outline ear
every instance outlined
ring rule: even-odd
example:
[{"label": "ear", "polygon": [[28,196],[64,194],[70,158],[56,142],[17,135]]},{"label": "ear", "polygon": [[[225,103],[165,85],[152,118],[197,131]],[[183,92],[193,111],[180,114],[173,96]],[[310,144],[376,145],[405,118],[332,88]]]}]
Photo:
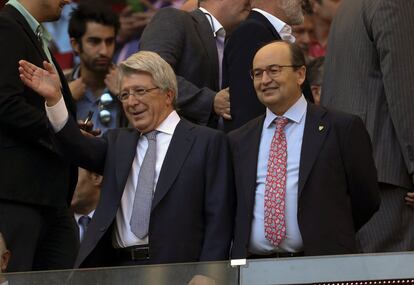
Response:
[{"label": "ear", "polygon": [[5,273],[3,272],[7,272],[6,271],[11,254],[9,250],[5,250],[1,256],[0,255],[1,261],[1,265],[0,272]]},{"label": "ear", "polygon": [[315,13],[316,13],[319,6],[320,6],[318,2],[314,0],[309,0],[309,2],[311,6],[312,12]]},{"label": "ear", "polygon": [[76,39],[72,37],[70,39],[71,46],[73,51],[75,55],[79,55],[80,53],[80,46]]},{"label": "ear", "polygon": [[93,185],[97,187],[101,186],[103,178],[102,176],[96,173],[92,172],[91,173],[91,179],[93,183]]},{"label": "ear", "polygon": [[168,90],[166,93],[167,98],[167,102],[169,106],[172,106],[176,95],[172,92],[174,91]]},{"label": "ear", "polygon": [[304,66],[302,66],[296,70],[297,78],[297,82],[299,86],[301,86],[305,80],[306,76],[306,67]]}]

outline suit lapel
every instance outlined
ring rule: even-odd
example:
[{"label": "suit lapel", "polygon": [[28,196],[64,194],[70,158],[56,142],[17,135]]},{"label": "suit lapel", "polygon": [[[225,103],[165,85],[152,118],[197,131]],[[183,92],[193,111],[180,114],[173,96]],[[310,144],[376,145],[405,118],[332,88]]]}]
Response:
[{"label": "suit lapel", "polygon": [[244,136],[242,137],[238,146],[237,154],[238,158],[238,168],[243,169],[243,180],[240,184],[244,189],[243,191],[248,209],[247,208],[248,213],[252,213],[253,211],[255,196],[256,187],[257,171],[258,158],[259,148],[261,138],[263,122],[265,117],[264,115],[256,119],[254,123],[250,124]]},{"label": "suit lapel", "polygon": [[319,154],[330,128],[329,124],[324,118],[326,111],[323,109],[312,104],[308,103],[306,119],[302,143],[301,155],[300,159],[298,195],[300,197],[301,193],[309,175],[314,164]]},{"label": "suit lapel", "polygon": [[219,76],[219,72],[218,55],[216,43],[211,25],[207,19],[208,16],[204,15],[202,11],[196,8],[191,14],[196,23],[195,26],[198,32],[200,38],[213,66],[214,76],[213,74],[215,89],[213,90],[219,90],[219,86],[218,80]]},{"label": "suit lapel", "polygon": [[47,57],[43,50],[43,49],[38,41],[36,36],[27,22],[23,15],[16,9],[12,6],[7,4],[4,8],[4,10],[11,14],[14,19],[20,24],[25,32],[32,42],[34,47],[35,47],[39,54],[44,60],[48,61]]},{"label": "suit lapel", "polygon": [[154,209],[170,189],[174,181],[178,175],[186,158],[190,151],[194,140],[194,136],[191,132],[192,126],[184,120],[180,120],[180,121],[176,128],[171,141],[163,163],[156,187],[152,204],[152,210]]},{"label": "suit lapel", "polygon": [[116,180],[117,190],[123,191],[128,177],[130,172],[131,167],[136,154],[138,140],[140,135],[138,131],[134,129],[123,130],[121,129],[115,143],[116,151],[117,154],[115,167],[116,175]]}]

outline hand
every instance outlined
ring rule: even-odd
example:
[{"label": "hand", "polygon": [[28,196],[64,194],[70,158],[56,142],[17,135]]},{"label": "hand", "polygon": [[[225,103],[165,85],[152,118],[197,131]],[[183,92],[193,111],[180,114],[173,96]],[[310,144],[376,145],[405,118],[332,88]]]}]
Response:
[{"label": "hand", "polygon": [[118,39],[122,42],[126,42],[130,40],[135,37],[140,35],[145,27],[150,21],[154,15],[156,11],[151,5],[147,11],[143,12],[133,12],[128,5],[121,13],[119,18],[120,22],[120,29],[118,33]]},{"label": "hand", "polygon": [[104,81],[106,86],[112,95],[115,95],[119,93],[118,80],[118,68],[114,65],[115,66],[111,67],[107,75],[106,76]]},{"label": "hand", "polygon": [[68,83],[72,96],[72,98],[76,101],[80,100],[84,95],[86,90],[86,85],[83,81],[81,77]]},{"label": "hand", "polygon": [[414,192],[407,192],[406,196],[405,197],[405,201],[406,205],[412,207],[410,208],[414,208]]},{"label": "hand", "polygon": [[230,107],[230,101],[229,88],[225,88],[225,89],[220,90],[216,95],[214,99],[214,110],[216,114],[222,117],[227,120],[231,120]]},{"label": "hand", "polygon": [[44,69],[40,68],[29,62],[24,60],[19,60],[19,69],[20,77],[24,84],[32,89],[41,96],[45,98],[48,106],[52,106],[56,104],[62,97],[61,90],[61,85],[59,77],[54,68],[51,64],[46,61],[43,61],[43,65]]},{"label": "hand", "polygon": [[215,280],[206,276],[202,275],[195,275],[192,279],[188,284],[189,285],[214,285],[216,284]]},{"label": "hand", "polygon": [[95,137],[101,134],[101,130],[99,129],[93,129],[93,124],[90,120],[86,123],[85,124],[82,120],[78,120],[77,122],[82,134],[86,136],[93,137]]}]

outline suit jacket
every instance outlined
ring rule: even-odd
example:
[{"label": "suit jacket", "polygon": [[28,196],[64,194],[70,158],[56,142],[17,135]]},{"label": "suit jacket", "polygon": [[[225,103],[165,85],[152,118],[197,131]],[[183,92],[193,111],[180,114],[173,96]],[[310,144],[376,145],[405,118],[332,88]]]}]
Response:
[{"label": "suit jacket", "polygon": [[[223,133],[181,120],[174,133],[161,169],[153,200],[149,229],[150,263],[189,262],[227,259],[233,232],[234,208],[234,188],[232,182],[232,171],[227,140]],[[114,222],[135,154],[140,133],[134,129],[111,129],[101,138],[84,138],[74,122],[70,120],[58,135],[63,142],[67,151],[72,154],[72,158],[84,168],[103,174],[104,178],[102,186],[100,201],[82,242],[75,266],[88,267],[102,265],[115,265],[111,259],[112,244],[111,239]]]},{"label": "suit jacket", "polygon": [[[312,104],[308,104],[301,151],[298,186],[298,208],[297,219],[303,242],[305,255],[343,254],[356,252],[355,233],[377,211],[380,202],[376,180],[376,170],[374,165],[369,137],[360,119],[356,116],[328,111]],[[233,258],[245,258],[248,254],[248,250],[255,199],[256,175],[259,147],[264,116],[260,116],[237,130],[229,134],[235,170],[237,198],[237,207],[234,242],[232,253]]]},{"label": "suit jacket", "polygon": [[[239,128],[250,120],[260,115],[265,113],[265,108],[257,98],[254,88],[250,73],[254,56],[257,50],[264,45],[275,40],[281,40],[281,37],[271,23],[259,12],[252,10],[246,20],[239,25],[231,35],[226,44],[224,52],[223,67],[223,87],[229,87],[230,95],[230,104],[232,120],[224,120],[224,127],[226,132]],[[303,91],[306,99],[313,102],[313,99],[309,84],[305,81]]]},{"label": "suit jacket", "polygon": [[371,137],[378,174],[379,181],[413,190],[414,188],[411,176],[414,172],[414,115],[412,108],[414,101],[412,81],[414,77],[413,50],[414,36],[412,29],[414,25],[414,1],[398,0],[389,1],[385,0],[343,0],[332,25],[328,43],[328,49],[325,64],[324,80],[321,99],[321,104],[355,114],[362,118]]},{"label": "suit jacket", "polygon": [[156,14],[152,20],[146,27],[142,35],[140,42],[140,50],[146,50],[156,52],[172,66],[177,76],[178,86],[177,108],[180,115],[193,122],[204,125],[209,123],[213,126],[216,119],[213,106],[215,95],[219,89],[219,73],[218,56],[216,44],[211,26],[207,18],[201,10],[197,9],[189,13],[172,8],[163,8]]},{"label": "suit jacket", "polygon": [[[0,13],[0,61],[2,66],[0,73],[0,199],[57,207],[66,206],[76,185],[77,169],[70,166],[60,150],[53,131],[45,114],[44,99],[22,83],[19,77],[18,61],[24,59],[38,66],[42,66],[42,62],[47,58],[35,35],[23,16],[12,6],[6,5]],[[75,107],[72,101],[70,91],[63,75],[57,63],[55,63],[62,85],[62,92],[70,113],[75,113]]]}]

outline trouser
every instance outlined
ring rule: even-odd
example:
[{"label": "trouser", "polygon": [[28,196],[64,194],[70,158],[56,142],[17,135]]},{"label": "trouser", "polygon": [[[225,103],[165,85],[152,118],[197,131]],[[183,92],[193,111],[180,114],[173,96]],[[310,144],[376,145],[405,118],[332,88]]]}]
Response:
[{"label": "trouser", "polygon": [[73,218],[68,209],[64,208],[57,208],[19,203],[5,200],[0,200],[0,232],[2,232],[7,244],[8,249],[12,252],[7,272],[38,270],[50,270],[67,269],[72,268],[78,249],[78,243],[77,232]]}]

